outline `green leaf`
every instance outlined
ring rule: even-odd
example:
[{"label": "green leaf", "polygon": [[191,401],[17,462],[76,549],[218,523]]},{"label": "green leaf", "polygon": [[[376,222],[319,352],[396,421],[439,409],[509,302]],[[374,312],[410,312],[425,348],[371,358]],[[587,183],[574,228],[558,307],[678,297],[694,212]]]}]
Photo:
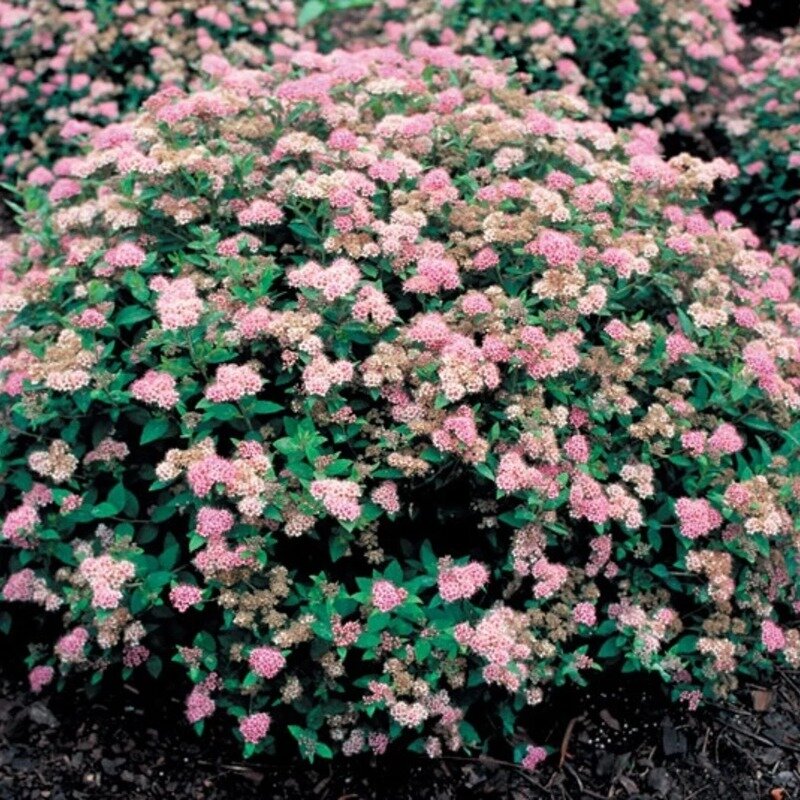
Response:
[{"label": "green leaf", "polygon": [[163,437],[169,429],[169,421],[163,417],[151,419],[143,428],[140,438],[140,444],[146,444],[157,440]]},{"label": "green leaf", "polygon": [[165,538],[165,546],[159,559],[159,563],[163,569],[168,570],[173,569],[177,563],[180,553],[180,547],[175,537],[169,532]]},{"label": "green leaf", "polygon": [[123,309],[116,317],[115,321],[118,326],[123,327],[127,327],[148,319],[152,317],[152,313],[149,309],[139,306],[130,306]]},{"label": "green leaf", "polygon": [[148,574],[145,579],[145,586],[151,591],[158,591],[171,582],[172,578],[172,573],[167,571],[156,571]]},{"label": "green leaf", "polygon": [[205,413],[203,419],[216,419],[222,421],[229,421],[242,416],[241,411],[232,403],[213,404]]},{"label": "green leaf", "polygon": [[307,0],[302,7],[297,18],[298,26],[302,27],[309,24],[323,14],[327,9],[326,4],[320,0]]},{"label": "green leaf", "polygon": [[336,562],[346,554],[348,550],[350,541],[349,537],[341,536],[334,536],[329,541],[329,551],[332,562]]},{"label": "green leaf", "polygon": [[315,747],[315,750],[317,754],[324,758],[331,759],[333,756],[333,752],[329,746],[321,742],[318,742]]},{"label": "green leaf", "polygon": [[163,666],[161,658],[157,656],[152,656],[147,662],[146,667],[148,672],[153,678],[157,678],[160,676]]},{"label": "green leaf", "polygon": [[108,497],[108,501],[116,510],[115,514],[122,512],[125,507],[127,498],[127,493],[124,485],[120,482],[113,487],[110,492]]},{"label": "green leaf", "polygon": [[674,646],[670,648],[670,652],[674,654],[686,654],[695,652],[697,643],[698,637],[694,635],[686,635],[681,638]]},{"label": "green leaf", "polygon": [[427,539],[422,545],[420,549],[420,559],[426,571],[430,574],[434,575],[438,573],[438,562],[432,548],[430,543]]},{"label": "green leaf", "polygon": [[255,413],[262,414],[273,414],[283,410],[284,408],[282,405],[268,401],[259,401],[254,404],[253,409]]},{"label": "green leaf", "polygon": [[607,640],[601,647],[598,653],[598,657],[604,659],[612,659],[619,655],[621,651],[621,648],[617,637],[615,637]]},{"label": "green leaf", "polygon": [[92,516],[96,518],[106,518],[116,516],[119,510],[113,503],[107,502],[103,502],[96,505],[92,510]]}]

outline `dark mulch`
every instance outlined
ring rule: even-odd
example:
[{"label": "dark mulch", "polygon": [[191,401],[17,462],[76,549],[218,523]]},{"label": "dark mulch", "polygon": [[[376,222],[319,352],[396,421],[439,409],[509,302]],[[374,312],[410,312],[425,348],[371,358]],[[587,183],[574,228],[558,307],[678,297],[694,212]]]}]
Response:
[{"label": "dark mulch", "polygon": [[557,714],[537,738],[568,754],[560,770],[558,752],[537,773],[527,773],[510,764],[489,758],[451,758],[435,761],[422,758],[344,759],[310,766],[296,761],[241,760],[236,746],[221,727],[199,740],[181,719],[179,703],[148,702],[130,686],[107,704],[86,699],[70,707],[63,696],[36,700],[14,679],[0,678],[0,800],[265,800],[401,800],[454,800],[476,798],[587,800],[592,798],[642,800],[791,800],[800,796],[800,674],[782,673],[771,688],[743,691],[739,707],[712,707],[704,713],[681,718],[658,702],[631,707],[600,695],[567,732],[569,718]]}]

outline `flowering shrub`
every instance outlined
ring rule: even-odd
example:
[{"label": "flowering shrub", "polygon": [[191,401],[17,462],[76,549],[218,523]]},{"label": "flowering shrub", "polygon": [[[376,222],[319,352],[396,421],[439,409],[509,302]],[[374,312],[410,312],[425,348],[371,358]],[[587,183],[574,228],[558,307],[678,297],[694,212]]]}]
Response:
[{"label": "flowering shrub", "polygon": [[[743,41],[732,14],[743,0],[682,0],[666,4],[652,0],[592,0],[586,3],[497,2],[362,0],[207,0],[129,0],[115,5],[99,0],[1,0],[0,5],[0,49],[3,54],[0,95],[4,121],[0,139],[0,161],[7,176],[26,175],[39,164],[49,168],[58,157],[73,154],[96,125],[119,119],[162,85],[191,85],[197,77],[196,66],[203,54],[223,54],[234,63],[258,67],[297,48],[326,48],[336,44],[352,49],[368,47],[377,36],[407,43],[421,38],[471,52],[513,57],[535,77],[535,87],[580,92],[614,122],[669,116],[680,129],[694,131],[706,124],[735,84]],[[33,181],[46,182],[49,174],[38,170]]]},{"label": "flowering shrub", "polygon": [[579,92],[614,122],[649,119],[657,115],[670,119],[673,126],[690,133],[705,127],[718,111],[721,102],[735,86],[737,77],[743,70],[740,58],[745,42],[732,13],[740,6],[749,6],[749,0],[675,0],[665,3],[658,0],[561,0],[552,3],[521,0],[378,0],[366,15],[361,11],[337,18],[342,19],[336,40],[353,47],[353,26],[360,23],[366,42],[380,33],[388,40],[412,42],[421,38],[460,50],[516,59],[520,67],[531,73],[535,87]]},{"label": "flowering shrub", "polygon": [[740,94],[727,103],[720,122],[731,143],[732,156],[741,168],[740,178],[729,185],[729,199],[739,204],[743,213],[758,212],[760,218],[766,221],[766,231],[785,239],[787,235],[797,240],[800,229],[800,91],[800,32],[795,30],[780,41],[757,37],[751,41],[759,53],[739,79]]},{"label": "flowering shrub", "polygon": [[[101,0],[0,0],[0,108],[3,120],[0,126],[0,164],[6,174],[27,173],[36,165],[50,166],[59,155],[71,154],[96,125],[105,124],[138,107],[142,100],[162,84],[188,84],[197,74],[193,67],[205,53],[224,53],[232,60],[254,66],[266,63],[268,46],[278,38],[292,47],[299,44],[294,0],[155,0],[128,0],[111,3]],[[48,175],[39,170],[32,180],[45,181]]]},{"label": "flowering shrub", "polygon": [[34,647],[30,680],[35,691],[73,674],[97,682],[113,663],[158,674],[163,657],[185,665],[191,685],[185,713],[198,728],[216,711],[232,714],[247,754],[292,735],[305,757],[384,751],[394,739],[427,754],[484,746],[497,734],[533,769],[545,753],[526,730],[526,708],[539,702],[547,685],[576,681],[609,664],[657,672],[686,703],[719,695],[775,663],[800,664],[800,632],[789,621],[797,605],[798,442],[800,438],[800,314],[791,267],[799,250],[785,245],[772,255],[728,213],[704,216],[705,194],[731,167],[682,156],[664,161],[646,131],[615,133],[569,94],[530,94],[494,62],[416,43],[408,56],[390,48],[324,55],[305,52],[268,71],[236,69],[214,55],[202,62],[216,86],[188,93],[168,87],[146,101],[142,114],[94,133],[86,156],[72,160],[61,190],[26,189],[25,235],[0,261],[0,464],[3,544],[11,559],[3,599],[37,604],[64,623],[60,639]]}]

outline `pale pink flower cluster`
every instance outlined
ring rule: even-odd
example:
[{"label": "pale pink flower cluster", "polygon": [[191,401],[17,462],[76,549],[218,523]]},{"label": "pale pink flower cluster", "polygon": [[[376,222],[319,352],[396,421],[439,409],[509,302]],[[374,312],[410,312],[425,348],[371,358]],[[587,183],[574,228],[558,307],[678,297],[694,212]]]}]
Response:
[{"label": "pale pink flower cluster", "polygon": [[714,660],[713,667],[717,672],[724,673],[731,673],[735,671],[736,667],[736,646],[733,642],[725,638],[707,637],[701,637],[697,643],[697,649],[701,654],[712,656]]},{"label": "pale pink flower cluster", "polygon": [[210,694],[220,688],[221,682],[217,673],[212,673],[203,681],[195,685],[187,697],[185,713],[188,721],[193,724],[211,716],[217,707]]},{"label": "pale pink flower cluster", "polygon": [[552,465],[533,466],[527,463],[522,454],[518,452],[512,451],[501,456],[496,475],[496,485],[503,491],[509,493],[525,490],[534,490],[551,499],[557,497],[559,490],[556,478],[560,470]]},{"label": "pale pink flower cluster", "polygon": [[78,466],[78,460],[73,454],[68,444],[62,440],[58,439],[53,441],[47,450],[38,450],[31,453],[28,457],[28,465],[33,471],[42,476],[50,479],[55,483],[62,483],[68,481],[74,474]]},{"label": "pale pink flower cluster", "polygon": [[216,251],[218,255],[229,257],[235,257],[239,255],[241,251],[254,253],[258,251],[261,245],[261,241],[256,237],[251,234],[244,233],[240,233],[222,240],[217,244]]},{"label": "pale pink flower cluster", "polygon": [[439,257],[426,257],[418,260],[416,274],[403,282],[403,290],[410,293],[434,295],[441,291],[451,291],[460,287],[461,281],[457,263],[451,259]]},{"label": "pale pink flower cluster", "polygon": [[136,570],[133,562],[123,559],[117,559],[105,554],[100,556],[84,558],[78,569],[78,573],[92,590],[92,604],[95,608],[106,609],[113,609],[119,606],[123,596],[121,589],[126,582],[133,579]]},{"label": "pale pink flower cluster", "polygon": [[181,400],[177,388],[175,378],[169,373],[156,371],[151,369],[146,372],[144,376],[134,381],[130,387],[131,396],[140,401],[167,410],[173,408]]},{"label": "pale pink flower cluster", "polygon": [[42,606],[45,610],[53,611],[61,607],[62,601],[59,596],[49,589],[45,580],[39,577],[28,567],[11,574],[3,587],[1,595],[8,602],[32,602]]},{"label": "pale pink flower cluster", "polygon": [[682,447],[693,456],[697,456],[707,453],[713,456],[729,455],[741,451],[744,446],[744,441],[734,426],[729,423],[722,423],[709,437],[704,431],[692,430],[685,432],[681,437]]},{"label": "pale pink flower cluster", "polygon": [[23,549],[28,549],[32,547],[31,537],[40,521],[38,512],[32,505],[22,504],[8,513],[3,521],[2,530],[3,537],[7,539],[14,545]]},{"label": "pale pink flower cluster", "polygon": [[781,376],[775,356],[771,352],[766,342],[762,340],[757,340],[747,344],[743,349],[742,354],[746,369],[749,373],[756,377],[759,387],[769,396],[785,404],[792,409],[800,409],[800,391],[788,381]]},{"label": "pale pink flower cluster", "polygon": [[150,281],[150,288],[159,294],[156,304],[156,309],[162,325],[165,330],[178,330],[195,326],[199,321],[204,308],[203,301],[198,297],[194,282],[189,278],[178,278],[170,280],[162,276],[158,276]]},{"label": "pale pink flower cluster", "polygon": [[615,620],[619,630],[634,633],[633,650],[644,663],[649,664],[654,662],[667,636],[680,626],[679,618],[674,610],[664,607],[648,610],[637,604],[628,597],[623,597],[621,601],[610,605],[608,611],[609,617]]},{"label": "pale pink flower cluster", "polygon": [[524,755],[520,763],[523,768],[533,771],[538,768],[539,765],[546,760],[548,753],[543,747],[537,746],[529,745],[526,750]]},{"label": "pale pink flower cluster", "polygon": [[55,676],[55,671],[53,667],[45,665],[39,665],[30,670],[28,678],[31,691],[37,694],[41,692],[43,688],[51,683]]},{"label": "pale pink flower cluster", "polygon": [[203,592],[199,587],[189,584],[179,584],[172,587],[169,594],[169,598],[172,605],[179,613],[183,613],[201,601],[203,597]]},{"label": "pale pink flower cluster", "polygon": [[526,251],[543,257],[550,267],[571,268],[576,266],[582,255],[582,249],[566,234],[551,229],[542,229],[534,241],[525,246]]},{"label": "pale pink flower cluster", "polygon": [[588,461],[590,452],[589,441],[583,434],[574,434],[565,441],[564,446],[564,451],[568,458],[577,463],[585,463]]},{"label": "pale pink flower cluster", "polygon": [[576,623],[585,625],[591,627],[595,625],[597,620],[596,609],[594,605],[588,602],[580,602],[573,608],[572,617]]},{"label": "pale pink flower cluster", "polygon": [[[607,535],[601,535],[593,538],[590,542],[590,556],[585,568],[587,576],[594,577],[605,567],[614,566],[608,563],[611,557],[612,543],[611,537]],[[612,577],[612,574],[607,574],[607,577]]]},{"label": "pale pink flower cluster", "polygon": [[199,535],[207,538],[220,537],[232,529],[235,521],[233,514],[227,510],[204,506],[198,510],[196,525],[196,530]]},{"label": "pale pink flower cluster", "polygon": [[556,594],[568,580],[570,570],[564,565],[551,562],[543,556],[534,563],[531,573],[535,581],[533,592],[534,597],[541,599],[550,597]]},{"label": "pale pink flower cluster", "polygon": [[443,452],[458,453],[465,461],[476,463],[484,461],[488,450],[488,442],[479,436],[473,410],[470,406],[463,405],[454,412],[446,417],[439,428],[432,433],[431,439],[435,447]]},{"label": "pale pink flower cluster", "polygon": [[264,646],[253,649],[248,658],[248,662],[251,669],[256,675],[267,679],[271,679],[277,676],[284,668],[286,664],[286,660],[282,653],[278,649],[273,647]]},{"label": "pale pink flower cluster", "polygon": [[697,710],[702,700],[702,692],[698,690],[693,690],[689,691],[684,691],[681,693],[679,698],[680,702],[686,703],[688,710],[693,711]]},{"label": "pale pink flower cluster", "polygon": [[255,199],[237,213],[237,218],[240,224],[244,226],[261,225],[277,225],[283,220],[284,216],[282,211],[276,204],[271,201],[262,199]]},{"label": "pale pink flower cluster", "polygon": [[385,293],[371,286],[367,285],[360,288],[351,312],[354,319],[361,322],[370,322],[380,329],[384,329],[389,326],[396,317],[396,312]]},{"label": "pale pink flower cluster", "polygon": [[142,665],[147,661],[151,653],[150,649],[144,645],[138,644],[126,646],[123,651],[122,663],[124,667],[127,667],[132,669]]},{"label": "pale pink flower cluster", "polygon": [[99,329],[105,326],[108,321],[105,314],[97,308],[87,308],[73,318],[76,327],[90,329]]},{"label": "pale pink flower cluster", "polygon": [[77,627],[60,638],[57,642],[54,648],[55,653],[63,663],[70,664],[76,664],[86,660],[85,647],[89,640],[89,632],[83,627]]},{"label": "pale pink flower cluster", "polygon": [[338,647],[349,647],[353,645],[362,633],[364,625],[354,620],[343,622],[337,618],[332,621],[332,628],[334,644]]},{"label": "pale pink flower cluster", "polygon": [[192,490],[197,497],[206,497],[218,483],[227,486],[232,486],[236,479],[236,471],[234,466],[230,461],[215,454],[211,454],[191,464],[187,472],[187,479]]},{"label": "pale pink flower cluster", "polygon": [[693,499],[684,497],[677,500],[675,506],[676,514],[679,520],[681,534],[690,539],[694,539],[707,535],[722,524],[722,515],[705,499]]},{"label": "pale pink flower cluster", "polygon": [[247,365],[237,365],[227,364],[218,367],[214,380],[205,389],[205,397],[215,403],[237,401],[247,396],[256,395],[262,388],[263,380],[253,368]]},{"label": "pale pink flower cluster", "polygon": [[269,714],[264,712],[260,712],[243,717],[239,723],[239,729],[246,743],[257,744],[266,737],[271,725],[272,720]]},{"label": "pale pink flower cluster", "polygon": [[371,592],[372,602],[377,609],[382,612],[388,612],[400,605],[405,601],[408,596],[407,590],[401,587],[395,586],[391,581],[385,580],[378,580],[373,584]]},{"label": "pale pink flower cluster", "polygon": [[98,443],[98,445],[84,456],[83,461],[85,465],[96,463],[109,463],[123,461],[129,454],[129,448],[124,442],[116,440],[110,437],[106,437]]},{"label": "pale pink flower cluster", "polygon": [[390,713],[393,719],[403,727],[411,728],[415,728],[423,723],[428,717],[428,712],[425,706],[419,702],[414,702],[398,701],[391,706]]},{"label": "pale pink flower cluster", "polygon": [[729,423],[722,423],[711,435],[708,440],[708,450],[713,454],[722,454],[729,455],[741,451],[744,447],[744,442],[741,436],[733,425]]},{"label": "pale pink flower cluster", "polygon": [[312,497],[321,503],[329,514],[337,519],[347,522],[354,522],[361,514],[361,507],[359,503],[363,488],[353,481],[337,479],[321,479],[312,482],[309,489]]},{"label": "pale pink flower cluster", "polygon": [[428,196],[428,201],[435,206],[439,206],[445,203],[456,201],[459,197],[458,191],[453,185],[449,175],[443,168],[434,168],[425,174],[418,183],[419,190]]},{"label": "pale pink flower cluster", "polygon": [[514,355],[519,359],[533,378],[542,379],[556,376],[576,368],[580,362],[580,357],[576,347],[583,339],[582,332],[575,330],[557,333],[550,339],[541,328],[534,326],[526,326],[520,331],[519,338],[520,347],[514,351]]},{"label": "pale pink flower cluster", "polygon": [[352,262],[344,258],[335,259],[329,267],[324,268],[315,262],[308,262],[301,267],[290,272],[286,278],[290,286],[312,288],[320,292],[327,302],[331,302],[351,294],[361,279],[361,272]]},{"label": "pale pink flower cluster", "polygon": [[370,499],[377,505],[389,514],[398,514],[401,508],[398,493],[397,484],[392,481],[385,481],[370,492]]},{"label": "pale pink flower cluster", "polygon": [[219,537],[211,536],[206,547],[199,551],[193,562],[198,571],[207,579],[218,577],[238,568],[251,567],[256,563],[252,555],[248,553],[248,547],[242,544],[235,547],[231,547]]},{"label": "pale pink flower cluster", "polygon": [[489,579],[489,572],[483,564],[476,562],[469,562],[468,564],[441,568],[437,578],[437,583],[439,594],[446,602],[453,602],[462,599],[467,599],[484,587]]},{"label": "pale pink flower cluster", "polygon": [[729,485],[723,496],[725,504],[745,518],[744,525],[745,530],[750,533],[763,533],[768,536],[774,536],[792,530],[793,524],[792,516],[781,501],[780,497],[764,475],[758,475],[748,481],[733,483]]},{"label": "pale pink flower cluster", "polygon": [[354,368],[353,364],[345,360],[332,361],[322,354],[315,356],[309,364],[304,368],[302,378],[304,392],[309,395],[326,396],[330,390],[332,386],[344,384],[352,380],[354,373]]},{"label": "pale pink flower cluster", "polygon": [[762,624],[761,633],[761,639],[764,646],[769,653],[780,651],[786,646],[786,638],[782,629],[775,623],[771,620],[766,619]]},{"label": "pale pink flower cluster", "polygon": [[146,258],[146,253],[138,246],[131,242],[123,242],[106,251],[104,255],[104,260],[110,266],[116,268],[135,268],[141,266],[144,262]]}]

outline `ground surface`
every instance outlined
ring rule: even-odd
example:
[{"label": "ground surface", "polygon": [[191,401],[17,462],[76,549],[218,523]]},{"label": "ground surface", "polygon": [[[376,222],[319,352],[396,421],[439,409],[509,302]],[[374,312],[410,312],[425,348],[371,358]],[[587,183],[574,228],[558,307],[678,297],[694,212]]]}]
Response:
[{"label": "ground surface", "polygon": [[[492,759],[384,759],[379,763],[362,758],[310,766],[296,762],[240,761],[236,745],[219,730],[200,740],[181,720],[178,703],[154,706],[130,690],[114,708],[84,699],[79,708],[66,706],[62,698],[35,699],[15,680],[0,679],[0,800],[283,800],[406,800],[456,800],[460,798],[559,799],[624,798],[628,800],[792,800],[800,795],[800,674],[782,673],[770,689],[743,690],[738,710],[713,708],[704,714],[675,721],[656,704],[643,716],[639,707],[632,716],[613,700],[597,702],[565,738],[569,719],[553,717],[551,730],[541,733],[558,752],[534,774]],[[645,727],[626,737],[623,729],[642,723]],[[558,769],[561,746],[569,755]]]}]

